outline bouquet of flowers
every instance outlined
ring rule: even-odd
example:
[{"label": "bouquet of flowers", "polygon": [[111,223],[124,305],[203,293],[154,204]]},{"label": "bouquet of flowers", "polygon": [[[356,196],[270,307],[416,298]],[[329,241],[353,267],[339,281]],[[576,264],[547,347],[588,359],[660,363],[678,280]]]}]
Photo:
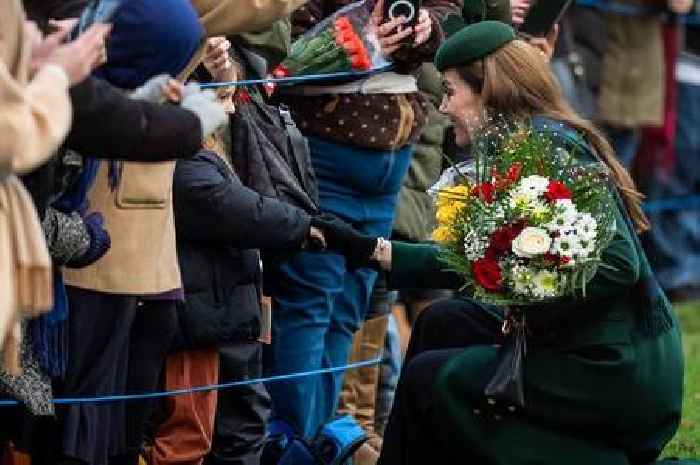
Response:
[{"label": "bouquet of flowers", "polygon": [[615,232],[615,201],[611,194],[608,173],[604,165],[594,160],[581,161],[555,141],[551,133],[521,126],[516,129],[512,127],[498,127],[480,136],[474,144],[475,167],[470,178],[466,175],[454,176],[458,180],[453,186],[444,186],[436,192],[437,210],[437,227],[432,236],[444,249],[443,258],[451,269],[461,274],[477,299],[499,305],[528,305],[585,292],[586,283],[592,278],[601,262],[600,257]]},{"label": "bouquet of flowers", "polygon": [[315,74],[326,74],[347,71],[368,71],[388,64],[381,54],[376,35],[370,27],[370,15],[363,0],[346,6],[322,21],[292,44],[288,57],[272,71],[272,75],[277,78]]}]

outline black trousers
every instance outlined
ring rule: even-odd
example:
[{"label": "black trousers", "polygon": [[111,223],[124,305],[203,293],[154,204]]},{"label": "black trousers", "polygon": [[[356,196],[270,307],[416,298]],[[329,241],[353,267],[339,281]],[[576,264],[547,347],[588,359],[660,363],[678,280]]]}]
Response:
[{"label": "black trousers", "polygon": [[[59,397],[92,397],[102,395],[151,392],[156,390],[166,353],[172,342],[177,324],[174,303],[166,301],[141,301],[135,296],[115,295],[67,287],[70,310],[69,322],[68,363],[65,379],[54,384],[55,395]],[[54,433],[46,435],[47,444],[34,446],[33,458],[37,458],[36,463],[88,463],[92,465],[105,465],[109,463],[135,463],[142,444],[144,424],[151,411],[151,401],[130,401],[124,402],[74,404],[57,409],[58,419]],[[51,449],[51,457],[44,460],[37,456]]]},{"label": "black trousers", "polygon": [[[219,391],[212,450],[206,459],[206,465],[259,465],[265,442],[267,423],[271,410],[271,401],[264,384],[253,384]],[[220,357],[220,382],[224,383],[232,381],[259,378],[262,374],[262,344],[258,342],[248,342],[221,347],[219,351]]]},{"label": "black trousers", "polygon": [[411,465],[462,463],[478,464],[467,457],[454,456],[450,451],[450,444],[443,442],[440,436],[441,412],[434,409],[434,384],[440,369],[452,358],[460,354],[464,348],[474,345],[486,345],[500,343],[501,322],[477,303],[464,299],[439,301],[425,309],[416,320],[406,356],[391,415],[385,432],[383,446],[378,465]]},{"label": "black trousers", "polygon": [[[137,303],[137,312],[130,332],[129,351],[126,391],[130,394],[139,394],[160,391],[162,375],[167,354],[173,342],[177,329],[177,315],[174,301],[142,300]],[[158,399],[128,401],[125,405],[125,450],[110,460],[112,465],[137,465],[139,454],[143,448],[146,425],[158,404]]]}]

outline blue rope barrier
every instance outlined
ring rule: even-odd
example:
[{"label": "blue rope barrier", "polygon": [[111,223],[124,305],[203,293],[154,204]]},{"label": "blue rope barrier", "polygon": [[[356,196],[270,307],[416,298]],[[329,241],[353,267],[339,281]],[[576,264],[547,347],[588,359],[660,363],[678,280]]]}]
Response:
[{"label": "blue rope barrier", "polygon": [[[277,382],[317,375],[337,372],[379,364],[382,360],[381,356],[377,358],[349,364],[341,366],[295,373],[274,376],[265,378],[237,381],[220,384],[201,386],[175,390],[141,394],[123,395],[113,395],[82,398],[58,398],[51,400],[54,405],[69,405],[82,404],[105,403],[150,399],[184,395],[202,392],[216,391],[246,385]],[[4,399],[0,401],[0,407],[21,405],[19,401],[10,399]]]},{"label": "blue rope barrier", "polygon": [[268,84],[290,85],[307,82],[318,81],[338,80],[349,78],[360,78],[365,77],[382,72],[390,70],[393,66],[389,64],[378,68],[366,71],[351,71],[321,74],[315,74],[299,76],[295,76],[282,78],[272,78],[217,82],[200,84],[200,88],[207,89],[225,87],[246,86]]}]

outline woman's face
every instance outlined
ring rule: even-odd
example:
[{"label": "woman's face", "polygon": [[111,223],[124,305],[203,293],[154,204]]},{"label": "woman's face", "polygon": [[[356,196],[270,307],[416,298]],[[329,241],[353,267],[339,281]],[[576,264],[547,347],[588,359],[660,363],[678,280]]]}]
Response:
[{"label": "woman's face", "polygon": [[461,146],[468,145],[471,139],[471,134],[483,124],[484,106],[480,95],[474,92],[472,88],[464,82],[455,69],[450,69],[444,72],[443,79],[443,87],[444,93],[442,102],[440,108],[440,112],[450,117],[454,124],[456,140],[456,143]]}]

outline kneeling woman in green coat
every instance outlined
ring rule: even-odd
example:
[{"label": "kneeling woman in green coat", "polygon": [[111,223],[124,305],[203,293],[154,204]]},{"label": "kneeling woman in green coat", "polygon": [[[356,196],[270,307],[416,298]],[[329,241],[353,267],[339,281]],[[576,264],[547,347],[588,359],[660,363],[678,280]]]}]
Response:
[{"label": "kneeling woman in green coat", "polygon": [[[654,461],[678,428],[681,412],[683,360],[679,330],[670,305],[654,278],[635,234],[648,228],[634,184],[600,133],[571,110],[538,50],[515,38],[509,26],[489,22],[467,27],[448,40],[437,54],[436,63],[444,72],[445,95],[441,110],[453,119],[459,143],[468,144],[476,114],[504,115],[545,127],[572,153],[608,165],[620,199],[616,235],[601,257],[605,263],[587,285],[586,298],[558,301],[528,314],[528,348],[523,371],[525,404],[522,409],[485,400],[484,391],[498,361],[499,346],[503,341],[504,310],[464,297],[435,304],[424,312],[415,325],[390,422],[386,432],[380,465],[437,464],[502,465],[646,465]],[[398,287],[460,288],[460,276],[445,270],[436,245],[387,242],[382,239],[354,236],[347,230],[327,235],[329,243],[357,261],[367,256],[389,272],[389,279]]]}]

